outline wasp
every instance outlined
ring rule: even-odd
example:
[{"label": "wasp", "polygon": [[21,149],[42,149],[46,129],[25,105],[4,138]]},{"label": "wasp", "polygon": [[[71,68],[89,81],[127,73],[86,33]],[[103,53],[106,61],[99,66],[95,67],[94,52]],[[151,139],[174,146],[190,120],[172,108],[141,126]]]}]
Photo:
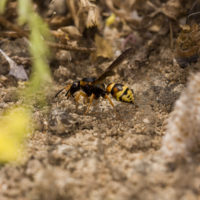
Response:
[{"label": "wasp", "polygon": [[181,27],[181,31],[177,38],[176,43],[175,57],[180,67],[184,68],[188,66],[190,64],[195,63],[198,61],[200,50],[200,25],[199,27],[200,19],[199,21],[200,13],[200,5],[199,1],[196,1],[191,8],[186,20],[186,24],[182,26]]},{"label": "wasp", "polygon": [[[134,49],[130,48],[126,50],[109,65],[107,69],[97,78],[94,77],[84,78],[81,80],[76,80],[71,84],[69,84],[64,88],[58,91],[55,96],[56,97],[64,90],[66,90],[66,94],[67,98],[71,96],[75,99],[75,100],[77,104],[81,96],[85,99],[88,104],[85,114],[88,112],[91,105],[94,99],[98,99],[101,97],[107,100],[111,105],[114,109],[114,105],[112,101],[109,96],[110,93],[116,100],[127,103],[134,103],[134,94],[133,90],[128,88],[128,86],[118,83],[111,83],[106,86],[102,83],[105,78],[112,75],[113,69],[121,63],[125,58],[133,53],[133,50]],[[76,96],[75,93],[79,93]]]}]

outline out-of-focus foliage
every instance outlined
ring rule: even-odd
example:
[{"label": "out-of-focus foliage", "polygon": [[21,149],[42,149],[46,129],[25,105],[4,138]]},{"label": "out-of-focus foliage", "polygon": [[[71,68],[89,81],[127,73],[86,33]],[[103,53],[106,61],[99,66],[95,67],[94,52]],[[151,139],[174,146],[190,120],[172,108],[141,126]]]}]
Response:
[{"label": "out-of-focus foliage", "polygon": [[18,20],[20,24],[23,24],[29,20],[30,16],[31,14],[32,16],[33,10],[32,12],[31,1],[29,0],[18,0],[18,10],[19,16]]},{"label": "out-of-focus foliage", "polygon": [[96,59],[97,57],[112,58],[113,56],[113,54],[112,47],[109,41],[108,41],[102,37],[96,34],[95,37],[96,52],[95,52],[93,56],[95,56],[92,58]]},{"label": "out-of-focus foliage", "polygon": [[24,149],[23,142],[27,135],[30,131],[31,118],[31,114],[29,110],[24,107],[20,107],[16,108],[13,108],[7,112],[6,113],[5,115],[1,117],[0,124],[0,162],[6,162],[14,160],[18,160],[22,155]]},{"label": "out-of-focus foliage", "polygon": [[0,0],[0,13],[2,13],[4,11],[7,0]]},{"label": "out-of-focus foliage", "polygon": [[[12,108],[7,112],[0,119],[0,162],[7,162],[16,160],[20,160],[22,153],[24,154],[24,147],[23,143],[29,133],[31,132],[30,127],[32,127],[31,116],[31,106],[36,99],[40,101],[45,99],[44,85],[46,87],[47,83],[51,80],[49,68],[47,63],[47,59],[49,54],[48,48],[44,40],[50,38],[48,28],[46,24],[42,20],[33,10],[33,6],[30,0],[18,0],[19,23],[22,24],[27,23],[29,27],[30,31],[30,51],[33,58],[32,69],[32,74],[29,82],[26,88],[22,93],[24,100],[24,105],[22,105],[17,108]],[[5,0],[3,0],[4,3],[0,0],[0,10],[4,11],[3,10],[5,5]],[[39,94],[39,97],[35,96]]]},{"label": "out-of-focus foliage", "polygon": [[[19,0],[18,2],[19,22],[20,23],[22,24],[27,22],[31,30],[30,37],[30,51],[33,57],[33,68],[31,77],[29,87],[27,87],[24,94],[27,98],[28,104],[32,103],[31,97],[32,99],[35,94],[37,93],[35,92],[39,92],[44,89],[45,83],[50,81],[51,80],[49,68],[47,62],[47,58],[49,55],[49,51],[44,39],[48,39],[50,38],[50,34],[48,28],[48,27],[42,20],[32,9],[31,3],[30,0]],[[45,97],[44,95],[40,95],[37,99],[43,102]],[[39,94],[44,94],[43,92]]]},{"label": "out-of-focus foliage", "polygon": [[[33,14],[29,20],[28,22],[30,25],[30,27],[37,27],[31,30],[30,39],[30,51],[33,57],[33,68],[31,77],[30,82],[30,87],[27,88],[25,92],[25,96],[27,93],[28,97],[33,94],[35,95],[37,91],[42,91],[46,85],[47,82],[50,82],[51,79],[50,74],[49,67],[47,63],[47,58],[49,54],[48,48],[44,40],[44,37],[49,39],[50,35],[49,37],[48,27],[44,24],[39,16],[35,14]],[[45,95],[39,95],[39,100],[44,102]],[[27,100],[30,101],[30,99]]]},{"label": "out-of-focus foliage", "polygon": [[113,12],[106,20],[106,26],[111,26],[113,23],[114,25],[114,23],[116,19],[116,16]]}]

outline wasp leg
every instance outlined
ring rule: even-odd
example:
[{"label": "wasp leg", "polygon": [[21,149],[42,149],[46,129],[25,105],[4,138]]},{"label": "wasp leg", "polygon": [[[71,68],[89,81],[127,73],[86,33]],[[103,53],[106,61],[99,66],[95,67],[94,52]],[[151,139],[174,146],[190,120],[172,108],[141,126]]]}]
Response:
[{"label": "wasp leg", "polygon": [[70,89],[72,85],[73,84],[68,84],[64,89],[67,91],[65,95],[65,97],[66,95],[68,99],[71,95],[70,90]]},{"label": "wasp leg", "polygon": [[78,95],[75,96],[75,101],[78,102],[80,98],[80,96],[82,96],[87,99],[88,99],[88,98],[87,94],[81,91],[79,91]]},{"label": "wasp leg", "polygon": [[121,120],[121,118],[119,114],[116,110],[112,101],[108,95],[104,95],[106,96],[103,98],[107,99],[112,106],[117,118],[120,120]]},{"label": "wasp leg", "polygon": [[66,88],[63,88],[57,92],[54,97],[55,98]]},{"label": "wasp leg", "polygon": [[94,99],[95,95],[93,93],[90,97],[89,101],[89,105],[88,105],[86,110],[84,114],[88,114],[86,113],[88,112],[91,105]]},{"label": "wasp leg", "polygon": [[106,96],[103,98],[107,99],[114,109],[114,105],[112,101],[109,97],[108,95],[104,95]]},{"label": "wasp leg", "polygon": [[87,94],[81,91],[79,91],[79,93],[75,96],[76,106],[76,111],[78,107],[78,101],[79,103],[80,96],[84,97],[85,100],[86,98],[88,102],[88,98]]}]

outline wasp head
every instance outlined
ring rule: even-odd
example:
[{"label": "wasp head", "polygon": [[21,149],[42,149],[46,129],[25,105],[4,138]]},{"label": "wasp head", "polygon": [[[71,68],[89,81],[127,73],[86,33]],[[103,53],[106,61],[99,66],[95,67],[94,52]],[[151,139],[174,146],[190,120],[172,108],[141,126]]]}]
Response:
[{"label": "wasp head", "polygon": [[69,97],[70,95],[73,96],[74,96],[74,93],[80,90],[80,81],[74,81],[71,85],[65,96]]}]

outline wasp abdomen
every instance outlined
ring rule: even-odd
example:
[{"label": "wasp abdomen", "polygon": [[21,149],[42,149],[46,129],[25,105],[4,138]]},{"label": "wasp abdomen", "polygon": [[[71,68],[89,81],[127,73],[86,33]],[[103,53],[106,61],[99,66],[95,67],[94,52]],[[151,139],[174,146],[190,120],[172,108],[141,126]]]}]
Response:
[{"label": "wasp abdomen", "polygon": [[112,95],[116,100],[128,103],[134,103],[134,97],[133,90],[129,89],[128,86],[126,86],[122,84],[121,84],[112,83],[107,86],[106,91],[107,93],[111,93]]}]

